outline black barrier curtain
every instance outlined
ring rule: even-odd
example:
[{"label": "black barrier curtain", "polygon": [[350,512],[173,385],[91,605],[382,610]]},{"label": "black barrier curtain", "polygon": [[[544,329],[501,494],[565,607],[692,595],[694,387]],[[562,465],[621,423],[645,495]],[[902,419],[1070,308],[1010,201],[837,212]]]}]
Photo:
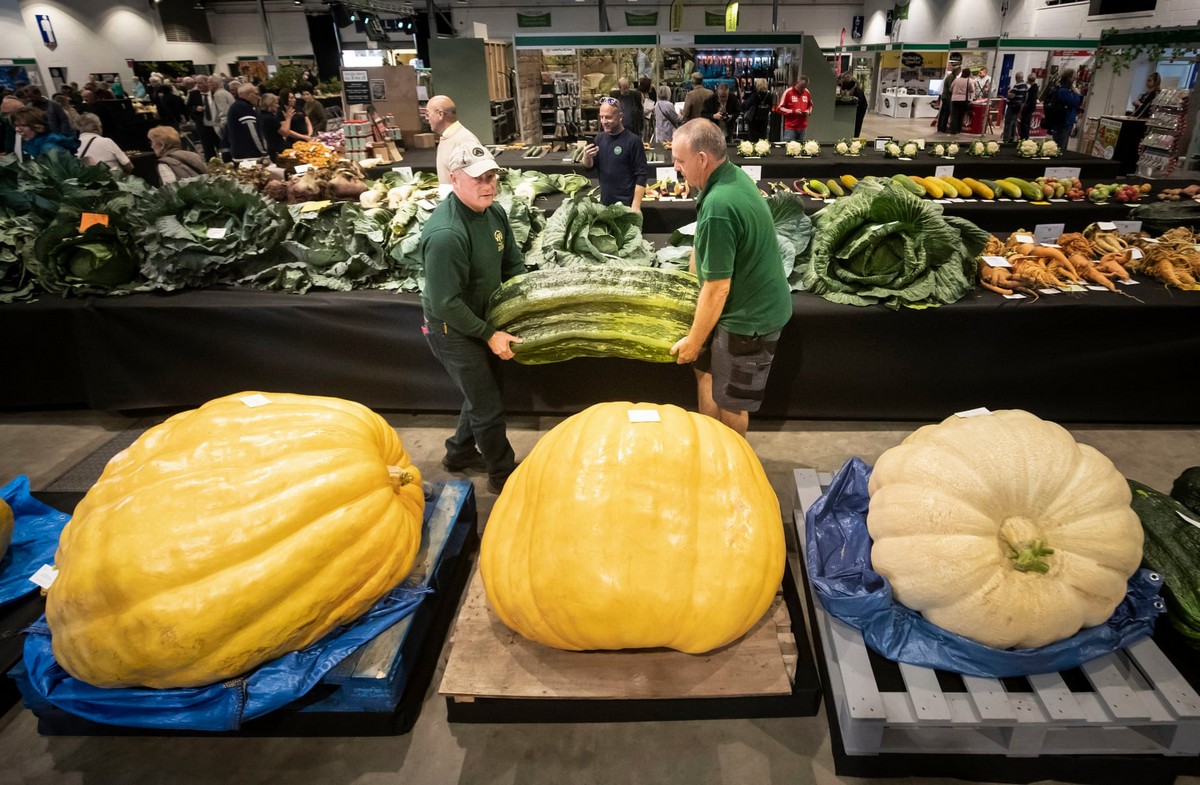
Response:
[{"label": "black barrier curtain", "polygon": [[333,14],[310,14],[306,15],[310,39],[315,55],[318,74],[321,80],[326,80],[340,75],[340,47],[335,32]]}]

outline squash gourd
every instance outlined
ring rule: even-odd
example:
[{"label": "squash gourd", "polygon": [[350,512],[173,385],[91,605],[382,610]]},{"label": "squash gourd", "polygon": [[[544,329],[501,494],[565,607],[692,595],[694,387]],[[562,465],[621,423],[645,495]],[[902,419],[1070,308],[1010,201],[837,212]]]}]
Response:
[{"label": "squash gourd", "polygon": [[0,560],[6,555],[12,539],[14,528],[14,515],[12,510],[8,503],[4,500],[0,498]]},{"label": "squash gourd", "polygon": [[867,522],[872,541],[872,567],[891,581],[897,601],[924,614],[931,623],[995,648],[1044,646],[1106,621],[1127,592],[1127,581],[1142,561],[1143,536],[1126,481],[1107,458],[1090,446],[1078,444],[1064,428],[1023,411],[1008,410],[977,417],[951,417],[939,424],[922,427],[880,457],[869,481],[870,503]]},{"label": "squash gourd", "polygon": [[[771,605],[783,575],[785,553],[779,503],[759,462],[745,439],[714,419],[667,405],[619,403],[597,404],[563,422],[546,434],[510,477],[491,514],[481,544],[480,569],[490,605],[506,625],[527,638],[563,650],[583,650],[667,647],[690,653],[706,652],[734,641],[752,627]],[[659,421],[631,422],[630,410],[647,411]]]},{"label": "squash gourd", "polygon": [[143,686],[161,688],[207,685],[231,678],[290,651],[301,649],[366,611],[408,574],[419,547],[424,503],[421,478],[392,427],[364,406],[339,399],[299,395],[238,393],[176,415],[150,430],[110,461],[62,533],[55,560],[59,575],[48,591],[46,611],[55,658],[70,675],[98,687]]}]

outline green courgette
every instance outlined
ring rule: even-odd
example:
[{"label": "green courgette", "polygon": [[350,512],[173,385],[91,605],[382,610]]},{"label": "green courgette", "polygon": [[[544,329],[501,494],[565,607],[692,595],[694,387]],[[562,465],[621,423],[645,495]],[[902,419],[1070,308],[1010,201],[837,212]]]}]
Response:
[{"label": "green courgette", "polygon": [[[1200,509],[1200,466],[1187,468],[1175,481],[1170,495],[1189,509],[1194,510]],[[1200,560],[1200,553],[1196,557]]]},{"label": "green courgette", "polygon": [[1200,528],[1184,519],[1181,515],[1200,523],[1200,514],[1185,507],[1177,500],[1134,481],[1129,481],[1133,493],[1132,506],[1141,521],[1145,535],[1143,550],[1143,566],[1161,574],[1164,579],[1163,598],[1167,605],[1166,619],[1188,642],[1192,647],[1200,649]]},{"label": "green courgette", "polygon": [[517,276],[503,284],[490,299],[488,321],[494,327],[522,338],[524,343],[513,345],[515,360],[524,364],[545,364],[580,357],[619,357],[655,362],[675,362],[669,349],[690,330],[699,289],[697,278],[689,273],[646,267],[584,266],[540,270]]}]

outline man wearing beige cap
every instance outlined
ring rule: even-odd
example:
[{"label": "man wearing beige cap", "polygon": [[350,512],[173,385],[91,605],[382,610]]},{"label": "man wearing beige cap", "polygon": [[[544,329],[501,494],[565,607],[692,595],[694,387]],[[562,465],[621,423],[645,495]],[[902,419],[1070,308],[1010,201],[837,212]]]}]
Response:
[{"label": "man wearing beige cap", "polygon": [[507,360],[513,357],[512,345],[522,339],[491,327],[486,320],[488,300],[503,281],[525,271],[523,253],[515,241],[505,211],[493,203],[496,191],[498,163],[486,148],[476,143],[457,147],[448,158],[449,177],[453,190],[434,211],[423,228],[420,244],[426,278],[422,296],[424,322],[422,329],[433,352],[464,397],[456,431],[447,441],[443,466],[452,473],[470,469],[488,472],[488,490],[498,494],[516,465],[514,452],[506,434],[505,414],[496,375],[496,358]]}]

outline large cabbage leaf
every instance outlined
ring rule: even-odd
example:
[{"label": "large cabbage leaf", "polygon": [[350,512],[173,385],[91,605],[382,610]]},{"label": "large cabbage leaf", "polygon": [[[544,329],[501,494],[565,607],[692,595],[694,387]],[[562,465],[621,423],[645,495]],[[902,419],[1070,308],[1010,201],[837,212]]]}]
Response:
[{"label": "large cabbage leaf", "polygon": [[38,226],[28,214],[15,214],[4,208],[0,208],[0,303],[9,303],[29,296],[33,290],[33,278],[27,273],[24,260],[27,247],[32,244],[38,233]]},{"label": "large cabbage leaf", "polygon": [[301,204],[288,207],[293,223],[291,234],[281,245],[289,254],[285,260],[266,256],[261,269],[249,271],[239,282],[260,288],[303,293],[314,287],[340,291],[371,287],[388,281],[393,268],[385,248],[392,212],[382,208],[363,209],[355,203],[341,202],[314,209]]},{"label": "large cabbage leaf", "polygon": [[923,201],[891,182],[865,179],[852,192],[814,215],[812,244],[791,279],[794,287],[811,291],[833,302],[856,305],[884,304],[890,307],[927,307],[956,301],[973,289],[975,263],[989,236],[967,220],[943,216],[941,205]]},{"label": "large cabbage leaf", "polygon": [[142,202],[135,212],[144,251],[142,270],[151,288],[171,290],[186,287],[201,287],[235,282],[245,276],[247,270],[262,270],[273,257],[278,258],[283,252],[280,246],[292,223],[285,206],[266,199],[252,189],[229,178],[220,176],[203,176],[164,186]]},{"label": "large cabbage leaf", "polygon": [[620,204],[604,206],[580,192],[576,192],[557,209],[547,221],[545,230],[536,237],[526,258],[526,265],[531,268],[565,267],[587,265],[649,266],[656,262],[652,247],[642,236],[642,215]]}]

